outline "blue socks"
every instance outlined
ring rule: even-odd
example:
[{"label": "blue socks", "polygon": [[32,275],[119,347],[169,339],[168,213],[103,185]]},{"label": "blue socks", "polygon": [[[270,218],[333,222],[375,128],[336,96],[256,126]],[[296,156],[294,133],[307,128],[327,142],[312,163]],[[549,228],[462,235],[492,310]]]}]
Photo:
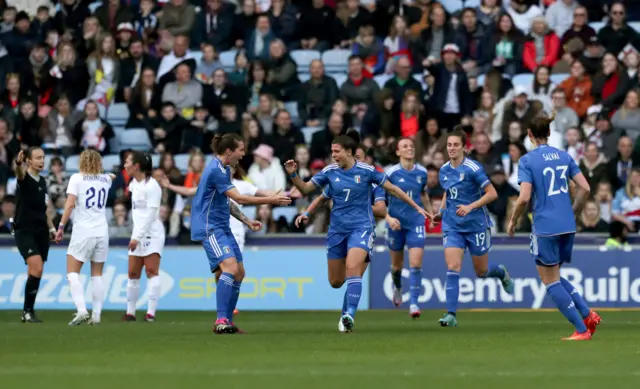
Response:
[{"label": "blue socks", "polygon": [[241,281],[235,281],[234,279],[232,293],[228,308],[227,314],[227,318],[232,322],[233,320],[233,313],[237,305],[237,303],[239,298],[241,285]]},{"label": "blue socks", "polygon": [[455,315],[457,310],[459,295],[459,273],[455,271],[451,270],[447,271],[446,286],[446,304],[447,312],[451,314]]},{"label": "blue socks", "polygon": [[480,277],[483,278],[497,278],[501,280],[505,278],[505,272],[503,268],[502,268],[498,265],[491,263],[488,264],[488,269],[484,276]]},{"label": "blue socks", "polygon": [[564,288],[571,297],[575,304],[576,308],[582,317],[583,319],[588,317],[590,313],[590,309],[585,301],[575,288],[567,279],[561,278],[560,280]]},{"label": "blue socks", "polygon": [[348,299],[348,287],[345,291],[343,299],[343,303],[342,308],[341,315],[343,315],[347,313]]},{"label": "blue socks", "polygon": [[410,305],[417,305],[421,290],[422,272],[422,268],[410,268]]},{"label": "blue socks", "polygon": [[587,329],[580,314],[576,308],[576,305],[572,297],[565,289],[561,281],[558,281],[545,286],[547,293],[551,298],[559,310],[574,326],[579,333],[587,332]]},{"label": "blue socks", "polygon": [[396,289],[402,290],[402,269],[398,270],[396,270],[392,269],[391,272],[393,283]]},{"label": "blue socks", "polygon": [[347,313],[354,318],[356,313],[359,302],[362,292],[362,278],[359,276],[352,277],[347,277],[346,281],[347,285],[346,295],[347,305],[346,313]]},{"label": "blue socks", "polygon": [[220,277],[218,281],[216,292],[217,314],[217,320],[225,319],[229,319],[228,313],[229,311],[229,307],[234,291],[234,278],[232,274],[228,273],[223,273]]}]

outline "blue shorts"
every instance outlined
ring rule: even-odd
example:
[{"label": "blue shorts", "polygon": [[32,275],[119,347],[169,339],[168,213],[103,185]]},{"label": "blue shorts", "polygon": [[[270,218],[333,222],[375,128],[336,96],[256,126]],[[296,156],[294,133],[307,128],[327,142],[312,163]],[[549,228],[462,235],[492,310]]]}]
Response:
[{"label": "blue shorts", "polygon": [[242,262],[243,260],[241,251],[231,231],[227,231],[215,228],[206,240],[202,241],[210,266],[211,271],[215,272],[218,268],[221,262],[229,258],[236,258],[236,262]]},{"label": "blue shorts", "polygon": [[345,259],[349,250],[353,248],[359,248],[365,250],[370,257],[372,251],[375,238],[375,233],[372,228],[368,228],[347,233],[335,233],[329,232],[327,239],[327,259],[331,260],[336,259]]},{"label": "blue shorts", "polygon": [[425,244],[425,230],[424,226],[418,226],[411,228],[402,228],[401,230],[395,231],[387,226],[387,244],[390,251],[400,251],[404,250],[405,244],[408,249],[417,248],[424,248]]},{"label": "blue shorts", "polygon": [[491,232],[489,228],[487,230],[479,232],[459,232],[451,231],[443,233],[443,244],[444,248],[458,248],[468,250],[472,256],[481,256],[489,252],[491,248]]},{"label": "blue shorts", "polygon": [[546,266],[553,266],[571,262],[575,233],[571,233],[551,236],[539,236],[533,233],[530,236],[530,252],[534,258],[537,265]]}]

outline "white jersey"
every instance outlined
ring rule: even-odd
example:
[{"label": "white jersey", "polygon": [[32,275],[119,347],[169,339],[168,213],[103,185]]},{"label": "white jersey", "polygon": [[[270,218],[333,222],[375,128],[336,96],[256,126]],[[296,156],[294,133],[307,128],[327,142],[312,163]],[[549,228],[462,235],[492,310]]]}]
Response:
[{"label": "white jersey", "polygon": [[106,207],[107,197],[112,184],[112,178],[107,174],[90,175],[79,173],[75,173],[70,178],[67,190],[67,194],[76,196],[76,201],[72,219],[73,223],[72,236],[72,240],[83,240],[87,238],[108,237],[108,226],[106,216]]},{"label": "white jersey", "polygon": [[139,181],[132,179],[129,185],[129,190],[131,194],[132,206],[132,211],[133,231],[131,239],[140,240],[150,238],[160,238],[164,241],[165,232],[163,224],[159,217],[159,210],[161,203],[162,193],[162,189],[155,179],[149,177],[145,180]]},{"label": "white jersey", "polygon": [[[255,196],[258,188],[249,182],[248,181],[233,179],[232,183],[241,195]],[[246,231],[245,226],[242,222],[231,216],[230,219],[230,227],[232,232],[235,236],[240,235],[244,235]],[[243,206],[230,199],[241,211]],[[254,219],[256,215],[246,215],[249,219]]]}]

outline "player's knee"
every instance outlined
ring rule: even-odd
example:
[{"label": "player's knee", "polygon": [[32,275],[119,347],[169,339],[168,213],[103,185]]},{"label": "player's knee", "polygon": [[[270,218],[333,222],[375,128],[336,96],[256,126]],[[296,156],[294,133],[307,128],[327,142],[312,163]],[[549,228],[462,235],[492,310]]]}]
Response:
[{"label": "player's knee", "polygon": [[43,273],[43,268],[42,264],[34,264],[36,265],[29,266],[29,272],[28,270],[29,275],[30,275],[37,278],[41,278]]},{"label": "player's knee", "polygon": [[477,277],[483,278],[485,277],[488,270],[487,268],[476,268],[475,271]]},{"label": "player's knee", "polygon": [[147,278],[152,278],[158,276],[159,272],[159,270],[158,269],[146,268],[145,267],[145,271]]},{"label": "player's knee", "polygon": [[330,282],[331,287],[337,289],[342,287],[345,281],[344,279],[329,279],[329,284]]},{"label": "player's knee", "polygon": [[459,263],[448,263],[447,266],[447,270],[450,271],[460,272],[461,270],[461,264]]},{"label": "player's knee", "polygon": [[140,272],[130,271],[128,273],[128,278],[131,279],[139,279],[141,278],[141,274]]}]

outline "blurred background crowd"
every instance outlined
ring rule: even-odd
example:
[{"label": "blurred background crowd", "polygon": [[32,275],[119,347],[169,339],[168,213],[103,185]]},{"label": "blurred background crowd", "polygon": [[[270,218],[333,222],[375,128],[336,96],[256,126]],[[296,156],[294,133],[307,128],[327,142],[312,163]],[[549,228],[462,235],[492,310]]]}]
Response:
[{"label": "blurred background crowd", "polygon": [[[368,150],[367,161],[382,171],[397,162],[394,146],[399,137],[415,138],[418,161],[428,168],[427,190],[437,207],[444,192],[438,182],[438,170],[447,159],[444,134],[460,123],[468,134],[469,156],[483,164],[500,197],[489,206],[495,232],[503,232],[519,189],[516,178],[519,158],[532,147],[526,136],[527,126],[537,113],[556,111],[550,141],[552,145],[569,151],[590,182],[593,194],[579,218],[580,231],[610,233],[619,241],[640,227],[640,52],[640,1],[579,0],[243,0],[107,0],[101,3],[84,0],[0,0],[0,233],[7,233],[15,207],[15,181],[12,162],[20,147],[43,146],[47,153],[47,174],[51,199],[59,214],[63,206],[68,176],[78,170],[78,152],[91,147],[103,153],[105,169],[118,174],[108,200],[111,237],[129,237],[131,230],[127,184],[130,179],[122,169],[123,155],[130,149],[142,149],[154,154],[155,177],[167,176],[173,184],[195,187],[211,154],[209,145],[215,133],[240,133],[246,141],[247,154],[235,176],[262,189],[291,189],[281,163],[295,158],[305,180],[329,164],[331,139],[351,129],[359,131]],[[328,225],[328,209],[322,209],[305,228],[293,226],[293,220],[318,193],[295,200],[295,206],[244,208],[246,214],[264,222],[262,234],[280,232],[323,233]],[[189,242],[190,200],[165,191],[161,213],[169,236]],[[530,231],[529,221],[524,217],[518,231]]]}]

